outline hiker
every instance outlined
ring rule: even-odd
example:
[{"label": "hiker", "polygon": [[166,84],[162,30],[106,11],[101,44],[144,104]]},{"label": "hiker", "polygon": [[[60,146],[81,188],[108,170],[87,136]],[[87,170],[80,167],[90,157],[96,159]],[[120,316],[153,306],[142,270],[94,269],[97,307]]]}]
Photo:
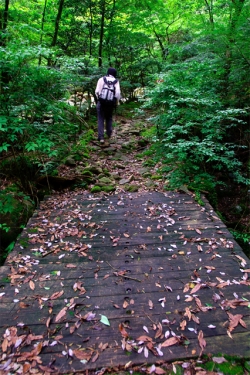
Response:
[{"label": "hiker", "polygon": [[104,122],[106,122],[106,133],[109,139],[112,134],[112,124],[113,118],[112,120],[113,111],[116,106],[117,105],[121,95],[119,82],[116,78],[117,72],[115,68],[110,67],[107,72],[106,76],[102,77],[98,80],[95,92],[98,100],[97,103],[98,130],[98,140],[100,143],[104,143]]}]

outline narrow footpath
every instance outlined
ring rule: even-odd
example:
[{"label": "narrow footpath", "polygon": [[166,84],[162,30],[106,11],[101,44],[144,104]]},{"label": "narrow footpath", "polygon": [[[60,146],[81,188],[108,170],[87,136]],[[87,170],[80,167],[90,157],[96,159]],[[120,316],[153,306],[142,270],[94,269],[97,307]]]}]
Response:
[{"label": "narrow footpath", "polygon": [[204,354],[215,355],[224,354],[250,357],[250,262],[205,198],[200,206],[190,193],[164,191],[164,183],[157,174],[157,166],[152,167],[138,155],[146,146],[147,142],[141,135],[142,129],[147,128],[143,119],[126,121],[119,117],[112,142],[101,147],[96,142],[92,143],[91,157],[86,164],[79,162],[75,167],[63,166],[60,173],[74,177],[83,173],[89,180],[89,188],[62,192],[46,198],[29,221],[4,266],[0,268],[0,374],[87,374],[136,370],[148,374],[165,374],[167,370],[174,370],[177,363],[182,363],[187,375],[207,373],[191,362]]}]

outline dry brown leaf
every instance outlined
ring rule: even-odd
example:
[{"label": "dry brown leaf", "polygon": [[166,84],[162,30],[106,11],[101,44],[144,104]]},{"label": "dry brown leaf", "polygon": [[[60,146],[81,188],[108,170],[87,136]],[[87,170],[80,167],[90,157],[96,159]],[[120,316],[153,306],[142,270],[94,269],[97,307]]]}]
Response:
[{"label": "dry brown leaf", "polygon": [[164,341],[161,345],[161,347],[167,347],[172,346],[180,342],[179,341],[179,340],[177,336],[173,336],[175,337],[172,337]]},{"label": "dry brown leaf", "polygon": [[73,353],[76,357],[77,359],[81,360],[85,360],[89,361],[92,355],[93,354],[89,351],[82,350],[78,349],[75,349],[73,352]]},{"label": "dry brown leaf", "polygon": [[35,288],[35,283],[31,280],[30,279],[29,285],[31,290],[34,290]]},{"label": "dry brown leaf", "polygon": [[68,264],[67,263],[66,268],[75,268],[78,267],[74,264]]},{"label": "dry brown leaf", "polygon": [[63,289],[62,291],[53,293],[49,299],[52,300],[56,299],[63,295],[64,293]]},{"label": "dry brown leaf", "polygon": [[227,312],[229,319],[229,324],[228,331],[231,332],[240,324],[245,328],[246,328],[246,324],[245,323],[242,319],[243,315],[239,314],[234,315],[228,312]]},{"label": "dry brown leaf", "polygon": [[124,300],[123,305],[124,310],[125,309],[129,306],[129,302],[126,300]]},{"label": "dry brown leaf", "polygon": [[202,286],[202,284],[198,284],[200,283],[196,284],[192,290],[191,290],[190,294],[193,294],[197,292],[198,290],[199,292],[199,290]]},{"label": "dry brown leaf", "polygon": [[189,308],[187,307],[186,306],[184,316],[187,316],[190,322],[192,315],[192,314]]},{"label": "dry brown leaf", "polygon": [[157,327],[158,328],[155,335],[155,339],[160,338],[162,335],[162,326],[160,322],[159,324],[158,322]]},{"label": "dry brown leaf", "polygon": [[62,309],[61,310],[57,315],[55,319],[55,321],[56,323],[64,317],[66,313],[67,309],[67,307],[65,307]]},{"label": "dry brown leaf", "polygon": [[28,372],[30,370],[31,366],[32,365],[28,363],[24,363],[23,365],[23,369],[22,370],[24,374]]},{"label": "dry brown leaf", "polygon": [[128,334],[124,327],[122,323],[120,323],[119,326],[119,330],[122,336],[123,337],[127,338],[128,336]]},{"label": "dry brown leaf", "polygon": [[198,334],[198,338],[199,344],[201,348],[202,352],[203,352],[203,351],[206,346],[206,342],[204,338],[204,335],[202,330],[200,330]]},{"label": "dry brown leaf", "polygon": [[185,330],[187,323],[188,322],[184,319],[180,324],[180,326],[181,330]]},{"label": "dry brown leaf", "polygon": [[91,362],[93,363],[98,359],[99,355],[99,354],[97,351],[96,353],[92,359]]},{"label": "dry brown leaf", "polygon": [[50,324],[51,318],[51,317],[49,317],[46,322],[46,326],[48,329]]},{"label": "dry brown leaf", "polygon": [[166,371],[159,367],[156,367],[154,371],[156,373],[154,374],[161,375],[166,374]]},{"label": "dry brown leaf", "polygon": [[150,300],[148,301],[149,307],[149,309],[153,309],[154,306],[152,301]]},{"label": "dry brown leaf", "polygon": [[184,287],[183,292],[184,293],[188,292],[190,287],[189,284],[190,283],[186,283]]},{"label": "dry brown leaf", "polygon": [[21,301],[19,304],[20,308],[24,309],[25,308],[29,307],[30,305]]},{"label": "dry brown leaf", "polygon": [[136,339],[136,340],[146,342],[150,341],[148,342],[152,341],[152,338],[146,335],[141,335],[141,336]]}]

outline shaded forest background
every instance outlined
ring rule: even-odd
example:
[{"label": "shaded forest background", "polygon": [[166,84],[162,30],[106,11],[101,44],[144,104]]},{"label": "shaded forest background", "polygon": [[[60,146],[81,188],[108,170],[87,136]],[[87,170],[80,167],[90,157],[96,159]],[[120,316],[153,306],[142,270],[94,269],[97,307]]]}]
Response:
[{"label": "shaded forest background", "polygon": [[[38,181],[56,173],[57,168],[73,150],[79,152],[79,159],[87,150],[87,143],[94,135],[95,119],[94,94],[97,78],[106,73],[108,66],[113,66],[118,70],[124,98],[128,101],[135,100],[138,92],[143,95],[136,111],[149,111],[154,125],[148,134],[152,146],[149,152],[153,162],[162,164],[159,171],[166,180],[166,189],[188,188],[198,195],[204,191],[213,205],[219,211],[240,244],[249,247],[249,193],[250,91],[250,0],[244,0],[137,0],[36,0],[32,1],[16,0],[0,0],[0,180],[1,252],[5,257],[14,245],[13,233],[18,233],[45,192],[39,188]],[[80,91],[83,95],[80,105],[69,105],[69,99],[75,96],[75,104]]]}]

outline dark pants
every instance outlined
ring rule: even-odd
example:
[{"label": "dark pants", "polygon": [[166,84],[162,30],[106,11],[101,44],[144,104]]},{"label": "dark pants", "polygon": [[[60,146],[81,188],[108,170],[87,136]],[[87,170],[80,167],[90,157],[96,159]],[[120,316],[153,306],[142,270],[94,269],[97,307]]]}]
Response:
[{"label": "dark pants", "polygon": [[104,139],[104,121],[106,124],[106,132],[108,137],[111,137],[112,131],[112,123],[113,107],[107,107],[103,106],[98,100],[97,104],[97,108],[98,126],[98,140]]}]

